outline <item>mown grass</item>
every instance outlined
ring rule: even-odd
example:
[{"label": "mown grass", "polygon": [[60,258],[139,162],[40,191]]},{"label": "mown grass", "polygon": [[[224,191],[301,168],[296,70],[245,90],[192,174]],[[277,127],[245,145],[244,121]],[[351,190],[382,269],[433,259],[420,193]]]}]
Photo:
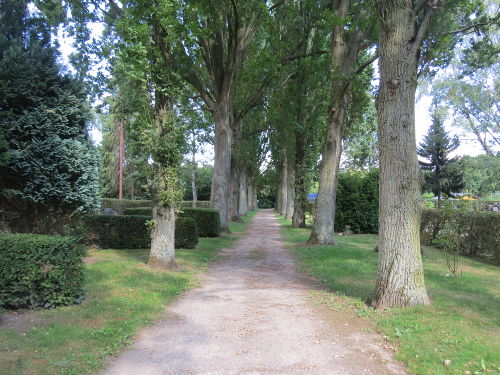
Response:
[{"label": "mown grass", "polygon": [[241,223],[232,223],[230,229],[233,234],[214,238],[201,238],[195,250],[176,250],[176,256],[179,266],[178,270],[168,272],[151,270],[146,265],[148,250],[89,250],[89,256],[94,263],[86,266],[85,301],[80,305],[62,307],[52,310],[29,312],[24,323],[13,328],[5,327],[0,328],[0,374],[19,375],[89,374],[95,372],[102,367],[107,357],[115,354],[132,343],[132,338],[139,328],[152,324],[164,314],[166,305],[174,300],[185,290],[197,284],[196,274],[216,258],[219,250],[232,245],[240,233],[244,232],[246,226],[254,212]]},{"label": "mown grass", "polygon": [[[458,277],[451,276],[446,264],[445,254],[440,249],[425,248],[423,257],[426,285],[432,301],[432,305],[408,309],[394,309],[382,312],[364,306],[357,314],[368,317],[390,342],[397,343],[398,351],[396,358],[408,364],[411,373],[448,375],[463,374],[500,374],[500,269],[496,266],[461,256],[459,261],[461,273]],[[338,246],[309,246],[305,244],[309,234],[308,229],[291,229],[288,222],[282,219],[284,236],[304,271],[317,278],[335,295],[340,295],[350,300],[345,306],[363,306],[362,302],[368,302],[372,299],[377,270],[377,253],[373,251],[378,239],[376,235],[337,236]],[[444,364],[446,360],[451,361],[448,366]]]}]

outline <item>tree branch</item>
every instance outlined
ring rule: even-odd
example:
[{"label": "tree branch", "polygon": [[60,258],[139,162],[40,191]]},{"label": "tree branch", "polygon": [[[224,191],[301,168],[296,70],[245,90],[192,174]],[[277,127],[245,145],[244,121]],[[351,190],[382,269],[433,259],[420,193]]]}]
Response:
[{"label": "tree branch", "polygon": [[429,0],[419,0],[413,9],[413,12],[415,15],[419,13],[429,2]]},{"label": "tree branch", "polygon": [[288,0],[284,0],[280,1],[274,5],[269,8],[268,9],[269,12],[271,12],[278,7],[285,3]]},{"label": "tree branch", "polygon": [[359,66],[354,73],[354,75],[357,75],[363,72],[364,69],[370,65],[376,60],[377,60],[379,56],[377,51],[374,56],[373,56],[368,60]]},{"label": "tree branch", "polygon": [[287,62],[292,61],[298,59],[314,56],[320,56],[328,53],[329,51],[320,50],[318,51],[311,52],[309,53],[292,56],[285,57],[282,61],[283,62]]}]

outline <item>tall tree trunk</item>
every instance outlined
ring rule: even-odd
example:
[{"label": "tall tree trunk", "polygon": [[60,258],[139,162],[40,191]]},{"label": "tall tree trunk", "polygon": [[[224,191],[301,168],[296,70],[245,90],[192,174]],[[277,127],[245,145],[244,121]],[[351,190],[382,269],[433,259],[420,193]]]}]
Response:
[{"label": "tall tree trunk", "polygon": [[[378,308],[403,307],[429,303],[429,299],[426,291],[421,257],[419,233],[420,219],[420,184],[415,137],[415,94],[417,82],[417,56],[422,37],[421,30],[417,33],[415,29],[416,16],[410,2],[405,0],[378,1],[380,63],[380,88],[377,102],[379,133],[380,176],[379,231],[379,264],[375,295],[375,303]],[[426,17],[422,23],[430,21]]]},{"label": "tall tree trunk", "polygon": [[280,215],[285,215],[286,213],[287,206],[288,202],[288,162],[287,157],[285,154],[283,161],[282,170],[281,168],[280,189],[281,203],[279,211]]},{"label": "tall tree trunk", "polygon": [[239,199],[238,212],[241,219],[241,216],[247,216],[248,212],[248,207],[247,196],[248,192],[247,185],[247,177],[246,170],[247,169],[243,168],[240,170],[239,181]]},{"label": "tall tree trunk", "polygon": [[253,198],[254,190],[254,180],[252,177],[248,176],[247,185],[247,198],[248,210],[251,211],[255,210],[256,208],[254,204],[255,203]]},{"label": "tall tree trunk", "polygon": [[168,269],[176,267],[174,243],[175,223],[175,214],[174,209],[168,206],[161,206],[153,208],[153,215],[154,225],[151,232],[151,248],[147,266],[157,269]]},{"label": "tall tree trunk", "polygon": [[294,197],[295,175],[293,167],[293,163],[289,162],[288,165],[288,172],[287,177],[288,175],[287,192],[287,204],[285,218],[288,219],[292,219],[293,216],[295,200]]},{"label": "tall tree trunk", "polygon": [[192,151],[191,149],[192,155],[192,172],[191,177],[192,199],[192,207],[196,209],[197,201],[196,180],[196,167],[197,169],[196,160],[196,137],[195,132],[193,127],[192,138]]},{"label": "tall tree trunk", "polygon": [[230,220],[236,222],[241,222],[241,218],[239,214],[239,199],[240,183],[239,185],[240,174],[237,161],[233,157],[231,167],[231,174],[229,183],[230,187],[229,186],[230,193],[229,206],[229,210]]},{"label": "tall tree trunk", "polygon": [[294,211],[292,217],[292,228],[305,228],[305,215],[307,200],[306,181],[306,177],[305,152],[304,135],[297,131],[296,137],[295,168],[294,201]]},{"label": "tall tree trunk", "polygon": [[[320,168],[319,188],[316,203],[316,209],[315,222],[308,243],[315,244],[335,244],[334,233],[334,223],[336,207],[336,194],[342,148],[344,124],[350,98],[351,77],[355,71],[359,53],[364,48],[361,44],[364,38],[362,31],[346,30],[343,23],[334,27],[331,40],[331,65],[333,73],[333,79],[328,117],[326,142],[324,146]],[[342,19],[347,16],[351,0],[338,0],[334,6],[334,12]],[[359,4],[357,10],[363,5]]]},{"label": "tall tree trunk", "polygon": [[254,180],[254,182],[252,192],[253,192],[253,196],[252,198],[254,210],[257,210],[255,209],[259,208],[259,203],[257,199],[257,194],[258,192],[257,185]]},{"label": "tall tree trunk", "polygon": [[211,208],[219,210],[220,217],[221,230],[225,231],[229,231],[229,212],[228,207],[230,195],[229,183],[231,176],[232,131],[231,126],[231,119],[232,107],[228,101],[218,107],[214,114],[215,123],[214,168],[211,191]]},{"label": "tall tree trunk", "polygon": [[123,199],[124,181],[124,174],[125,152],[125,142],[124,129],[124,125],[122,120],[119,120],[118,124],[119,128],[119,190],[118,199],[121,200]]},{"label": "tall tree trunk", "polygon": [[283,171],[282,173],[283,164],[280,164],[276,191],[276,207],[275,207],[278,212],[280,212],[282,208],[282,198],[283,200],[282,193],[282,187],[281,189],[282,183],[282,177]]}]

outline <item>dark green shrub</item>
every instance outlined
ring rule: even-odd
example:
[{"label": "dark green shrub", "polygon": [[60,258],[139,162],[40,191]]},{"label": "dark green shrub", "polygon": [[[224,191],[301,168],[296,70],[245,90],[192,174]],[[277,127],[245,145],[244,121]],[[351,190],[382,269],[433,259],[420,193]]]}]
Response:
[{"label": "dark green shrub", "polygon": [[115,249],[134,248],[148,248],[150,245],[150,233],[145,223],[153,218],[152,216],[138,215],[133,216],[131,215],[126,216],[116,215],[92,215],[84,218],[84,224],[86,231],[86,238],[89,242],[99,246],[101,248],[111,248]]},{"label": "dark green shrub", "polygon": [[498,263],[500,260],[500,238],[497,233],[500,233],[500,213],[483,211],[470,211],[454,209],[435,209],[431,210],[424,210],[422,214],[422,219],[421,232],[433,232],[432,240],[425,243],[431,244],[431,242],[443,247],[452,248],[458,251],[461,255],[476,256],[483,256],[494,258]]},{"label": "dark green shrub", "polygon": [[[150,248],[150,232],[147,225],[148,221],[152,220],[152,216],[140,215],[95,215],[84,218],[84,225],[86,230],[85,237],[89,243],[95,244],[102,248],[124,249],[125,248]],[[190,248],[195,246],[198,240],[198,233],[195,221],[187,220],[179,220],[182,218],[177,218],[176,222],[175,237],[175,248],[181,247]]]},{"label": "dark green shrub", "polygon": [[153,207],[137,207],[135,208],[126,208],[124,211],[124,215],[137,215],[148,216],[152,216]]},{"label": "dark green shrub", "polygon": [[126,208],[149,207],[153,206],[152,200],[134,200],[122,199],[122,200],[107,198],[101,198],[101,212],[104,212],[105,209],[111,209],[117,213],[122,214]]},{"label": "dark green shrub", "polygon": [[194,219],[190,217],[180,217],[176,219],[175,236],[175,248],[186,248],[190,249],[195,247],[198,242],[198,232],[197,225]]},{"label": "dark green shrub", "polygon": [[335,231],[343,231],[346,225],[349,225],[351,230],[355,233],[378,233],[378,169],[373,169],[369,171],[352,171],[342,172],[339,177],[336,201]]},{"label": "dark green shrub", "polygon": [[260,197],[258,200],[258,208],[266,209],[275,207],[275,204],[270,198],[266,197]]},{"label": "dark green shrub", "polygon": [[190,217],[194,219],[196,223],[198,230],[198,235],[201,237],[218,237],[220,234],[220,218],[219,211],[214,209],[202,208],[182,208],[182,212],[177,215],[180,217]]},{"label": "dark green shrub", "polygon": [[61,305],[67,305],[80,302],[83,295],[82,289],[83,283],[83,265],[84,247],[74,238],[70,237],[27,234],[9,234],[5,233],[0,235],[0,306],[11,308],[49,308]]}]

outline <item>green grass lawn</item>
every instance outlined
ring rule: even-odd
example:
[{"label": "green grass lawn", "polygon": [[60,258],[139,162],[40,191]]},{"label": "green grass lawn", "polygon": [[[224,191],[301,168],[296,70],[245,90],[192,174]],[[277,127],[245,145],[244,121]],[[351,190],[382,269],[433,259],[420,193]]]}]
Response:
[{"label": "green grass lawn", "polygon": [[0,328],[0,374],[18,375],[43,374],[86,374],[95,372],[101,367],[108,356],[115,354],[130,344],[133,336],[139,328],[150,325],[164,313],[166,305],[174,300],[185,290],[197,284],[196,274],[207,266],[208,262],[215,259],[219,250],[232,245],[237,238],[239,233],[243,232],[253,212],[240,223],[231,223],[231,235],[224,235],[218,238],[201,238],[195,250],[176,250],[176,254],[179,270],[169,272],[152,270],[146,267],[147,250],[89,250],[88,258],[92,263],[86,266],[85,301],[80,305],[62,307],[52,310],[30,312],[13,328]]},{"label": "green grass lawn", "polygon": [[[281,222],[285,225],[283,232],[286,241],[291,247],[302,270],[319,279],[331,292],[332,297],[338,299],[340,294],[345,302],[343,307],[356,306],[358,315],[371,319],[388,341],[396,343],[398,348],[397,358],[408,364],[410,372],[418,374],[500,374],[500,267],[461,256],[459,261],[461,273],[459,277],[450,276],[444,253],[436,248],[424,247],[424,264],[426,285],[432,301],[432,305],[409,309],[394,309],[382,312],[368,308],[361,302],[369,302],[373,294],[377,270],[377,253],[373,251],[378,239],[376,235],[337,236],[338,246],[305,246],[309,233],[309,229],[293,229],[289,227],[290,223],[281,218]],[[448,366],[443,365],[445,360],[452,361]]]}]

